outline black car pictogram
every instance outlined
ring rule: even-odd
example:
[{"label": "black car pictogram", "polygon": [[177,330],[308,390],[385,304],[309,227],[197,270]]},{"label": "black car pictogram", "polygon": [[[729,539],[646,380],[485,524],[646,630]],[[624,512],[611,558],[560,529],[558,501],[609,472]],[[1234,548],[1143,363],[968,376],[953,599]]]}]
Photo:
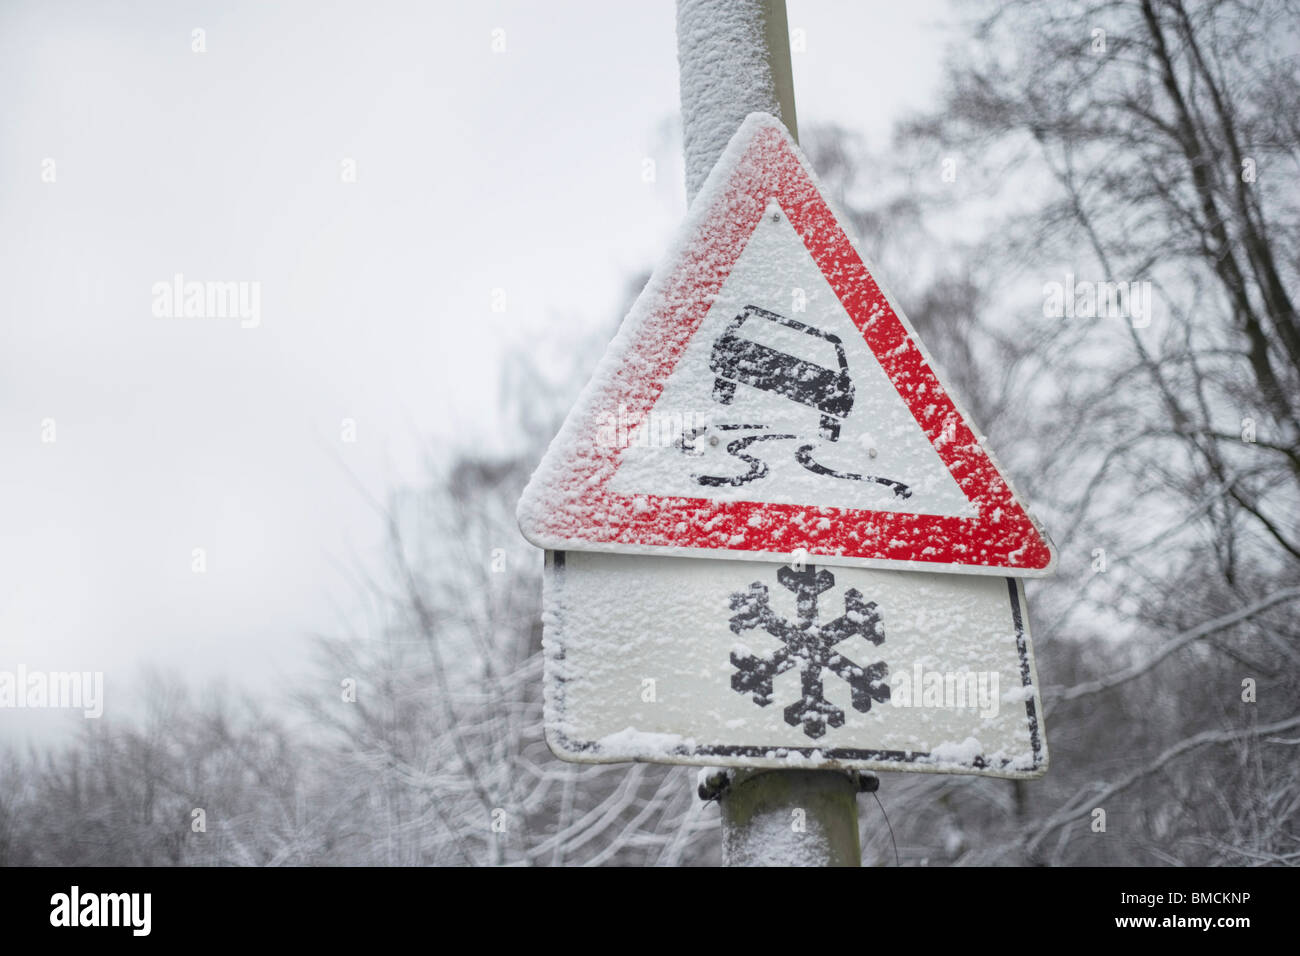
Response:
[{"label": "black car pictogram", "polygon": [[[830,442],[838,439],[841,423],[853,407],[854,387],[848,371],[847,358],[839,337],[770,311],[749,305],[729,325],[713,346],[709,367],[715,376],[713,398],[723,404],[730,404],[734,399],[737,385],[742,384],[776,393],[821,412],[819,433]],[[750,321],[772,322],[825,342],[833,347],[838,368],[822,366],[759,343],[742,335],[743,327]]]}]

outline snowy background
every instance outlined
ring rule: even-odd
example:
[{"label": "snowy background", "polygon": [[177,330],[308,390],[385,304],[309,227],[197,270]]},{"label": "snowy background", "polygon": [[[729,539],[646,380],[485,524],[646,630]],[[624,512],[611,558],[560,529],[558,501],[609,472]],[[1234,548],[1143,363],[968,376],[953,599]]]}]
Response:
[{"label": "snowy background", "polygon": [[[518,536],[513,511],[521,487],[685,211],[673,4],[141,3],[123,7],[15,2],[0,8],[0,74],[11,93],[0,160],[0,253],[8,307],[0,334],[0,670],[103,671],[105,716],[85,721],[64,711],[0,710],[0,863],[705,863],[717,861],[717,809],[696,799],[692,772],[646,765],[576,768],[552,759],[541,736],[540,555]],[[1275,864],[1300,860],[1292,819],[1299,808],[1300,332],[1294,306],[1300,260],[1298,18],[1285,2],[1246,11],[1210,3],[910,4],[789,1],[801,143],[888,284],[1063,553],[1058,576],[1027,587],[1054,766],[1044,781],[885,778],[903,863]],[[154,316],[152,287],[174,277],[261,283],[261,322]],[[1074,281],[1152,283],[1152,315],[1048,316],[1044,287]],[[893,862],[886,829],[863,803],[864,862]]]}]

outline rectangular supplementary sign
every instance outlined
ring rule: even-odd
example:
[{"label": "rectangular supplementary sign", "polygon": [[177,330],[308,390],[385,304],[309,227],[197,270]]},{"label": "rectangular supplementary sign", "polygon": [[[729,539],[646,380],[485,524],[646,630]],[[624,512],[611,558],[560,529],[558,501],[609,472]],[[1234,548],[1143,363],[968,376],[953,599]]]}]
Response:
[{"label": "rectangular supplementary sign", "polygon": [[646,761],[713,766],[838,768],[984,774],[1002,777],[1038,777],[1047,771],[1047,753],[1022,584],[1016,579],[824,566],[798,561],[787,564],[590,552],[547,552],[545,579],[546,719],[548,744],[562,758],[581,762]]}]

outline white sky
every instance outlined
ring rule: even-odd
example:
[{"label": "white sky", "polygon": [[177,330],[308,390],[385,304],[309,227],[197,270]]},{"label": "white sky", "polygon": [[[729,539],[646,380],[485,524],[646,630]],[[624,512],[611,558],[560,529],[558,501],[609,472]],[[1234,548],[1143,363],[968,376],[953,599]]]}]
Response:
[{"label": "white sky", "polygon": [[[684,211],[681,160],[669,131],[679,109],[673,3],[357,3],[7,3],[0,11],[0,83],[8,93],[0,163],[0,270],[7,306],[0,337],[0,670],[104,670],[110,713],[143,664],[265,688],[276,673],[293,672],[308,632],[337,632],[337,607],[350,588],[337,566],[376,548],[383,529],[334,457],[341,457],[377,498],[396,483],[418,480],[427,450],[492,443],[503,346],[553,333],[557,322],[609,325],[632,272],[652,267]],[[833,120],[882,145],[894,120],[935,100],[949,16],[944,2],[789,2],[790,27],[804,29],[808,50],[793,57],[800,126]],[[236,319],[154,318],[151,286],[180,272],[188,279],[261,282],[261,326],[243,330]],[[62,714],[0,711],[0,737],[51,732]],[[342,158],[356,158],[358,183],[340,183]],[[339,442],[342,418],[357,419],[357,443]],[[208,573],[191,573],[191,550],[206,548]],[[190,52],[193,28],[206,29],[207,53]],[[658,161],[658,182],[642,181],[644,158]],[[506,290],[507,312],[490,310],[493,288]],[[56,420],[57,442],[40,441],[45,418]],[[493,29],[505,30],[506,52],[491,52]],[[55,160],[57,182],[40,181],[45,159]]]}]

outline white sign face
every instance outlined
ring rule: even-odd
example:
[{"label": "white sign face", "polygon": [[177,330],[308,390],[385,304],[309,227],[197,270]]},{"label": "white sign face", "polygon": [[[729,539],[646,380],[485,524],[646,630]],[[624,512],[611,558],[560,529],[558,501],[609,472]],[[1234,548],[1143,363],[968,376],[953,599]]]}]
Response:
[{"label": "white sign face", "polygon": [[837,768],[982,774],[1003,777],[1037,777],[1046,772],[1048,759],[1022,586],[1016,579],[794,564],[582,552],[547,552],[545,583],[546,715],[548,744],[559,757],[580,762],[647,761],[715,766]]}]

